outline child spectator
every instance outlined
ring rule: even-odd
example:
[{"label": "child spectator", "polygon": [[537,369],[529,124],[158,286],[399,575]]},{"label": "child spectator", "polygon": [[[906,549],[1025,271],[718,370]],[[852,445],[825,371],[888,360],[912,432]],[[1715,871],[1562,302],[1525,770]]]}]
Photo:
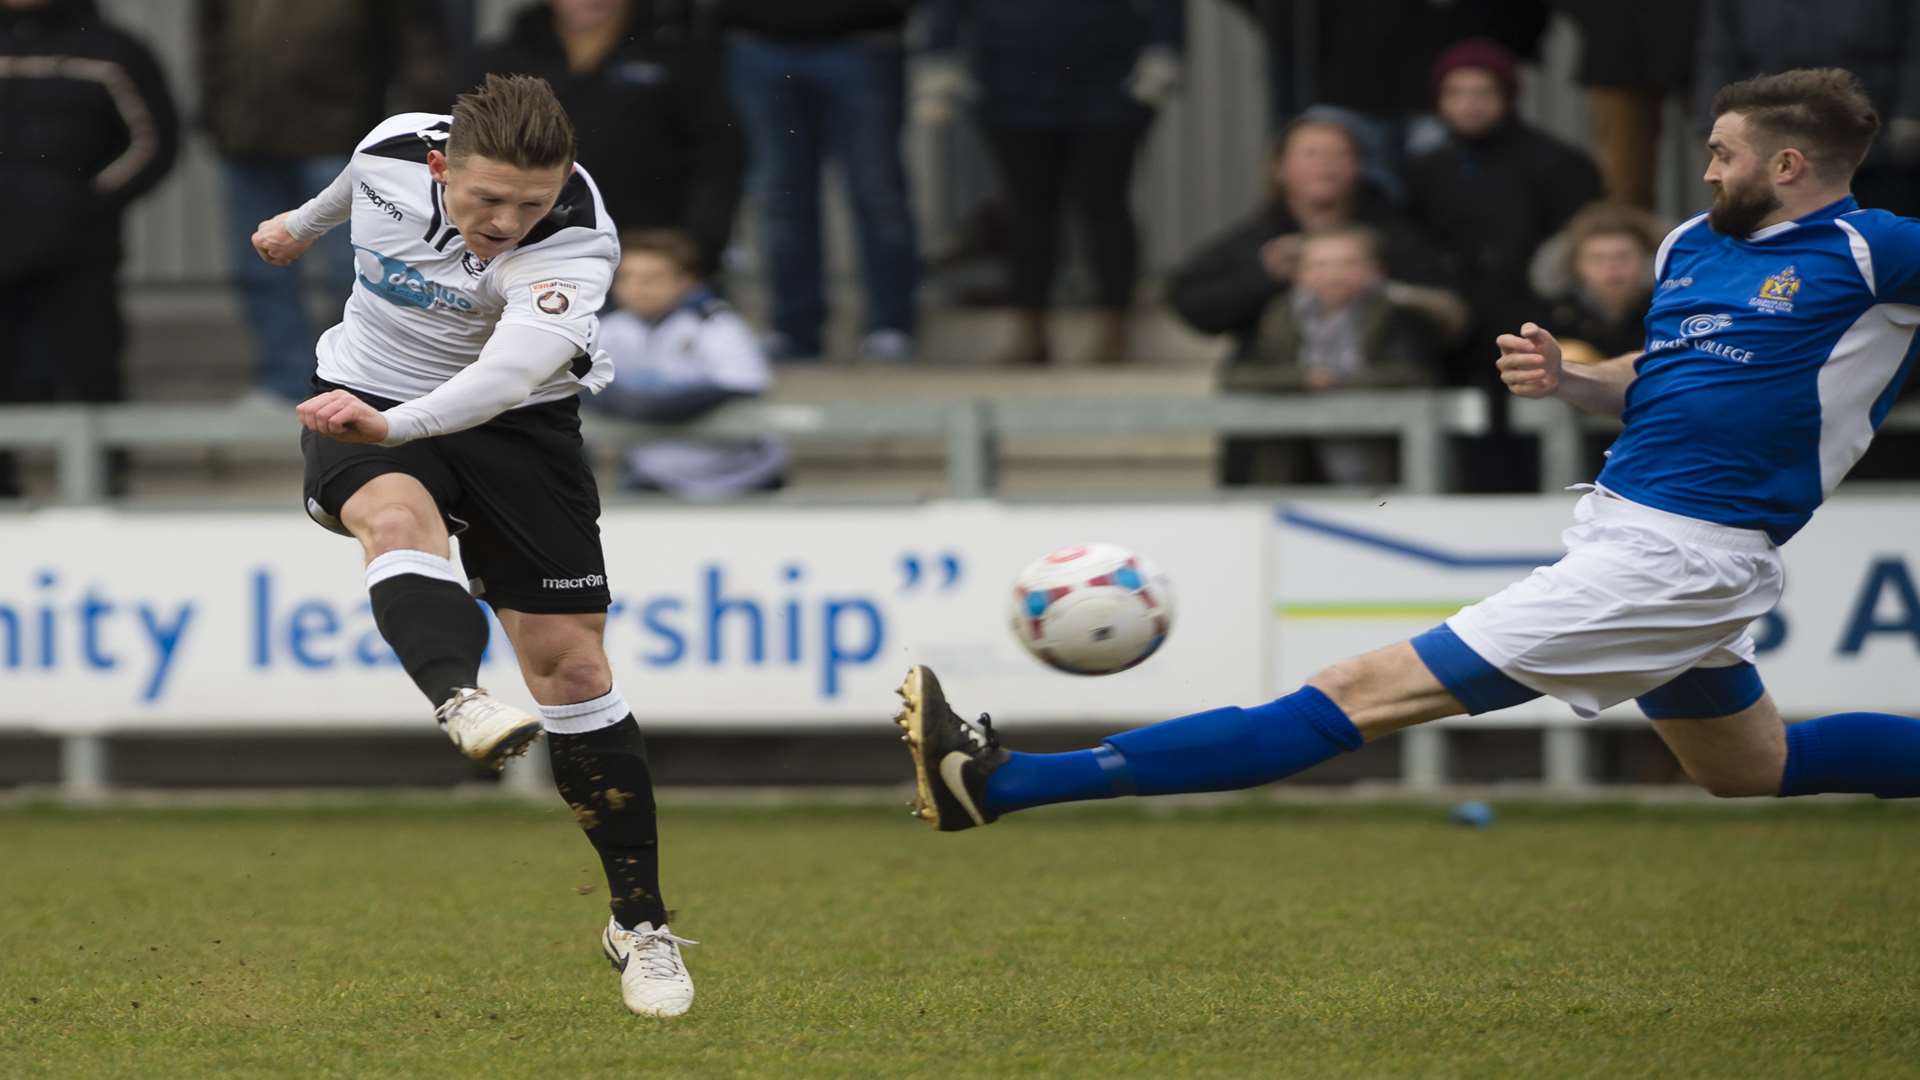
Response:
[{"label": "child spectator", "polygon": [[[1302,239],[1293,290],[1282,300],[1268,305],[1250,348],[1243,350],[1225,370],[1222,383],[1229,392],[1294,393],[1340,388],[1421,386],[1437,382],[1441,332],[1419,309],[1406,303],[1405,289],[1386,280],[1379,233],[1363,225],[1348,224],[1309,234]],[[1395,471],[1396,447],[1388,440],[1324,439],[1311,442],[1264,440],[1229,440],[1224,448],[1223,481],[1230,484],[1293,484],[1309,478],[1315,464],[1324,479],[1337,484],[1369,484],[1390,481]]]},{"label": "child spectator", "polygon": [[1644,319],[1651,302],[1653,258],[1663,234],[1656,220],[1634,207],[1612,203],[1597,203],[1578,212],[1566,229],[1566,272],[1571,285],[1552,300],[1544,325],[1552,328],[1568,360],[1598,361],[1641,349],[1644,342]]},{"label": "child spectator", "polygon": [[1328,119],[1307,116],[1289,125],[1275,144],[1268,166],[1270,199],[1255,215],[1190,253],[1168,280],[1167,302],[1180,317],[1201,333],[1232,335],[1239,353],[1252,347],[1264,312],[1284,299],[1292,288],[1303,236],[1360,222],[1378,234],[1381,260],[1392,279],[1428,287],[1420,290],[1436,317],[1449,324],[1449,336],[1464,328],[1467,312],[1457,296],[1442,286],[1455,279],[1442,257],[1426,243],[1419,230],[1362,179],[1362,153],[1352,130]]},{"label": "child spectator", "polygon": [[[772,383],[769,362],[748,324],[699,278],[700,250],[686,234],[671,230],[643,230],[626,234],[612,292],[619,309],[601,319],[601,346],[615,359],[615,380],[591,402],[598,409],[624,418],[659,423],[693,421],[732,399],[761,396]],[[788,454],[779,438],[763,437],[739,440],[651,440],[628,448],[623,456],[627,488],[663,491],[689,500],[708,501],[783,486]]]}]

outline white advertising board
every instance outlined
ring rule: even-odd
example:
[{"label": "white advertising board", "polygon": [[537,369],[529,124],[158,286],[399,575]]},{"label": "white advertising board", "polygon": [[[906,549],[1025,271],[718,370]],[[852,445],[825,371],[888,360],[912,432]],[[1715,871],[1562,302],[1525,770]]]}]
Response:
[{"label": "white advertising board", "polygon": [[[1031,507],[952,503],[899,508],[675,508],[610,511],[601,521],[615,603],[606,637],[617,678],[644,723],[685,726],[884,723],[897,704],[891,693],[911,662],[934,664],[959,707],[992,713],[1002,725],[1088,720],[1124,726],[1219,704],[1258,700],[1267,682],[1267,507],[1254,505]],[[0,723],[52,731],[157,727],[416,727],[429,721],[424,703],[373,626],[355,544],[315,527],[296,511],[178,513],[62,510],[0,516]],[[1150,664],[1096,680],[1054,673],[1022,652],[1006,626],[1014,576],[1025,563],[1057,547],[1092,539],[1122,543],[1154,558],[1175,582],[1177,613],[1170,640]],[[531,705],[497,625],[481,681],[510,701]]]},{"label": "white advertising board", "polygon": [[[1271,577],[1275,585],[1275,692],[1285,691],[1331,661],[1417,634],[1561,554],[1560,532],[1569,524],[1576,493],[1563,496],[1412,498],[1360,501],[1310,501],[1285,504],[1275,511]],[[1784,549],[1788,588],[1776,612],[1754,626],[1762,678],[1788,717],[1804,717],[1852,709],[1914,713],[1920,702],[1920,499],[1845,497],[1832,501]],[[1492,716],[1519,721],[1566,721],[1570,712],[1560,703],[1543,699]],[[1639,716],[1630,702],[1608,712],[1609,719]]]}]

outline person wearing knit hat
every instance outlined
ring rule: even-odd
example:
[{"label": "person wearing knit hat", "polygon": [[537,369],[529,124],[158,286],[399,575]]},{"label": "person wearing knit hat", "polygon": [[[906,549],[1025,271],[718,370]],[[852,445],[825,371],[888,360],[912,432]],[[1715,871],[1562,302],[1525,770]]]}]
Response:
[{"label": "person wearing knit hat", "polygon": [[1429,89],[1436,101],[1441,97],[1442,87],[1448,76],[1462,69],[1473,69],[1490,75],[1501,89],[1504,101],[1510,105],[1518,93],[1518,74],[1516,57],[1505,47],[1489,38],[1476,38],[1460,42],[1445,49],[1435,60],[1429,80]]},{"label": "person wearing knit hat", "polygon": [[[1443,144],[1411,159],[1406,170],[1410,214],[1454,260],[1475,319],[1467,341],[1484,341],[1504,326],[1517,325],[1543,304],[1529,286],[1528,267],[1539,245],[1562,229],[1577,210],[1600,196],[1601,184],[1597,168],[1585,152],[1523,122],[1516,114],[1517,65],[1512,53],[1490,40],[1474,39],[1450,47],[1438,56],[1430,74],[1436,113],[1447,133]],[[1526,452],[1496,433],[1466,453],[1463,478],[1472,490],[1496,491],[1531,485]],[[1488,391],[1498,427],[1503,425],[1506,394],[1486,374],[1482,355],[1456,356],[1452,374],[1456,385],[1482,385]]]}]

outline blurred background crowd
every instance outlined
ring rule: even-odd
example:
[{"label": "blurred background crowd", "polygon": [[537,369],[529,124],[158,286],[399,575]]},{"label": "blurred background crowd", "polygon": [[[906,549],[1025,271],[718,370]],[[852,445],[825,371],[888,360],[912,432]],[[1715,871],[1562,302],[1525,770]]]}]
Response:
[{"label": "blurred background crowd", "polygon": [[[315,334],[336,317],[354,267],[344,229],[305,259],[304,275],[269,269],[247,249],[256,222],[300,203],[340,171],[355,142],[384,114],[407,110],[442,112],[486,72],[531,73],[548,79],[578,130],[580,156],[627,236],[627,263],[608,319],[624,380],[598,407],[649,420],[689,419],[734,398],[826,371],[857,380],[899,379],[901,372],[1020,375],[1021,383],[1167,370],[1198,373],[1211,390],[1306,395],[1335,388],[1469,386],[1487,393],[1494,433],[1462,443],[1457,478],[1464,491],[1533,490],[1535,449],[1505,431],[1490,342],[1497,333],[1534,319],[1556,331],[1572,354],[1596,358],[1636,349],[1665,229],[1706,203],[1704,187],[1663,180],[1663,163],[1705,131],[1719,85],[1759,72],[1838,64],[1854,70],[1884,118],[1855,193],[1866,206],[1920,213],[1920,12],[1909,0],[0,0],[0,186],[14,211],[0,237],[0,403],[246,397],[283,405],[305,396]],[[1212,459],[1218,483],[1378,484],[1394,479],[1392,447],[1362,440],[1229,439]],[[225,263],[184,272],[123,267],[128,210],[166,182],[183,144],[209,149],[218,165],[167,205],[217,231]],[[626,456],[630,485],[704,497],[780,485],[786,451],[773,440],[664,446]],[[173,334],[150,350],[149,377],[129,380],[122,289],[231,291],[238,334]],[[1563,100],[1552,125],[1529,120],[1529,87],[1541,81],[1550,41],[1570,51],[1577,100]],[[1198,56],[1189,30],[1258,41],[1259,61],[1233,84],[1217,50]],[[1170,203],[1139,190],[1143,159],[1171,155],[1183,181]],[[1254,127],[1266,150],[1227,158],[1194,150],[1236,144],[1209,128]],[[190,246],[159,221],[140,233],[154,268],[169,262],[156,249]],[[1156,120],[1185,103],[1179,131],[1155,142]],[[19,493],[12,461],[0,461],[0,495]],[[245,356],[201,365],[199,353]]]}]

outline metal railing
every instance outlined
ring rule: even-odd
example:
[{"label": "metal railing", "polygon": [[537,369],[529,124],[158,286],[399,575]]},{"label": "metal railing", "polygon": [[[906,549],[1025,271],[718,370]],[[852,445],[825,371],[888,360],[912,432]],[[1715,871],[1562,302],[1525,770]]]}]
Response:
[{"label": "metal railing", "polygon": [[[1593,479],[1587,447],[1587,436],[1619,433],[1621,426],[1619,419],[1581,413],[1558,401],[1514,400],[1509,420],[1515,430],[1531,433],[1541,439],[1540,491],[1552,492]],[[1879,431],[1920,432],[1920,400],[1903,403],[1890,410]]]},{"label": "metal railing", "polygon": [[[1001,438],[1008,436],[1100,437],[1168,434],[1393,436],[1399,440],[1402,489],[1417,494],[1440,494],[1448,488],[1447,436],[1484,433],[1489,425],[1484,397],[1474,390],[1407,390],[1272,397],[972,400],[937,404],[889,402],[738,402],[691,424],[662,426],[587,417],[588,437],[609,442],[667,434],[728,436],[780,434],[798,442],[844,442],[894,437],[933,440],[944,446],[950,494],[963,498],[989,498],[995,490]],[[0,406],[0,449],[51,448],[57,457],[57,499],[64,503],[94,503],[106,498],[105,465],[109,449],[169,447],[273,448],[291,460],[296,428],[285,412],[256,406],[131,404],[95,406]],[[1618,420],[1580,415],[1559,402],[1516,401],[1511,415],[1515,429],[1536,433],[1542,441],[1541,490],[1551,492],[1588,478],[1585,436],[1618,429]],[[1590,783],[1591,724],[1568,722],[1530,725],[1543,736],[1544,783],[1555,790],[1574,790]],[[1474,728],[1481,723],[1463,718],[1408,730],[1400,736],[1400,782],[1414,790],[1435,789],[1448,781],[1445,728]],[[107,772],[105,741],[97,734],[66,738],[60,755],[64,789],[82,795],[99,792]],[[1881,430],[1920,431],[1920,402],[1893,409]],[[542,790],[532,766],[520,766],[508,778],[512,789]]]},{"label": "metal railing", "polygon": [[[989,498],[995,490],[1002,436],[1171,434],[1395,436],[1399,441],[1403,490],[1432,495],[1447,489],[1446,436],[1486,431],[1487,407],[1480,392],[1469,390],[1323,392],[1312,396],[975,400],[928,404],[905,402],[737,402],[686,425],[649,425],[586,415],[585,431],[595,441],[616,442],[655,436],[732,436],[778,434],[798,442],[832,443],[896,437],[931,439],[944,445],[950,494],[960,498]],[[109,449],[178,448],[274,449],[291,459],[298,429],[288,413],[257,405],[143,404],[0,406],[0,449],[52,449],[56,458],[56,500],[72,504],[95,503],[107,498],[106,464]]]}]

